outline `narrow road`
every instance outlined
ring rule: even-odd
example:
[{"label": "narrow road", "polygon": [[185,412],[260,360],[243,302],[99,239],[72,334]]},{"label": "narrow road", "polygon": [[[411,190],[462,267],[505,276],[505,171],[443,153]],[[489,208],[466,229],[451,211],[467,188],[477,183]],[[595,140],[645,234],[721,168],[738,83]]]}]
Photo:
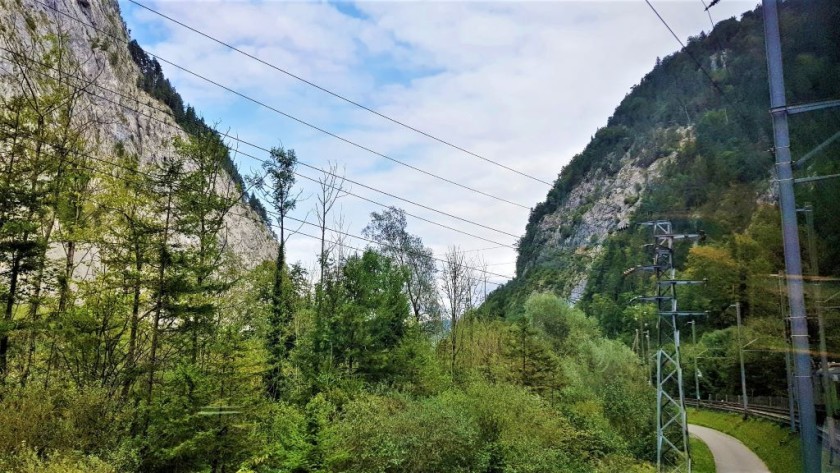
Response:
[{"label": "narrow road", "polygon": [[689,424],[689,433],[703,441],[709,448],[714,458],[717,473],[769,473],[769,470],[759,457],[750,450],[739,440],[731,436],[709,428]]}]

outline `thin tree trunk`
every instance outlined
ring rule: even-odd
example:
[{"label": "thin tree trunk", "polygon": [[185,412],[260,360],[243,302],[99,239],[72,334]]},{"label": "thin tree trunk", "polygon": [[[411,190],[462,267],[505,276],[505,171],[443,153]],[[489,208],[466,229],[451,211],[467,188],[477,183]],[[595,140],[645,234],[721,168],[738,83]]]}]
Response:
[{"label": "thin tree trunk", "polygon": [[166,256],[168,240],[168,236],[171,217],[172,201],[172,190],[170,186],[167,198],[167,202],[165,223],[163,231],[163,238],[161,242],[160,255],[160,264],[158,274],[158,280],[156,300],[152,330],[152,334],[150,350],[150,362],[147,387],[147,401],[150,405],[153,398],[154,377],[156,369],[159,332],[159,327],[162,314],[164,298],[164,291],[163,291],[167,257]]},{"label": "thin tree trunk", "polygon": [[136,276],[133,282],[133,290],[132,307],[129,337],[129,344],[127,354],[127,359],[126,376],[123,383],[122,394],[123,399],[127,398],[132,385],[136,377],[136,355],[137,335],[139,323],[140,300],[141,292],[140,276],[142,269],[142,262],[139,247],[139,243],[135,243],[135,264]]},{"label": "thin tree trunk", "polygon": [[[29,318],[32,324],[28,337],[27,358],[20,382],[21,387],[25,387],[30,374],[36,348],[38,322],[40,322],[40,300],[44,275],[46,252],[46,245],[45,249],[39,257],[39,268],[33,283],[34,293],[31,299],[29,311]],[[53,225],[50,225],[45,240],[49,241]]]},{"label": "thin tree trunk", "polygon": [[[15,252],[10,270],[9,283],[9,292],[7,297],[4,315],[4,324],[8,326],[11,325],[16,297],[19,274],[20,270],[21,258],[18,252]],[[8,371],[8,359],[9,337],[6,331],[0,339],[0,385],[4,385]]]},{"label": "thin tree trunk", "polygon": [[[72,277],[75,255],[76,243],[71,241],[66,243],[68,244],[65,262],[64,274],[59,280],[59,298],[56,317],[60,319],[65,312],[69,290],[69,282]],[[51,335],[50,354],[47,360],[46,369],[46,377],[48,378],[52,370],[53,354],[55,347],[55,335]],[[35,348],[35,336],[33,335],[30,348],[31,354],[34,354]],[[35,290],[40,292],[40,278]],[[45,380],[45,386],[48,386],[48,379]],[[48,236],[47,241],[50,241]]]}]

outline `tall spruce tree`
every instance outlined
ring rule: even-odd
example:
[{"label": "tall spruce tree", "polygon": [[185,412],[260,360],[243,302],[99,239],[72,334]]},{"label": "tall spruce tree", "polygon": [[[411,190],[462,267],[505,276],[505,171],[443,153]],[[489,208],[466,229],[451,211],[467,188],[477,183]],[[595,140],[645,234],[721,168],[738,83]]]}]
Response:
[{"label": "tall spruce tree", "polygon": [[292,327],[293,311],[292,299],[285,258],[286,230],[286,217],[296,207],[299,194],[294,192],[296,157],[294,150],[286,150],[282,148],[272,148],[270,155],[272,159],[264,164],[270,187],[270,203],[275,213],[280,232],[280,242],[277,255],[271,303],[271,310],[266,345],[268,353],[268,372],[265,380],[267,393],[271,399],[278,400],[284,389],[283,366],[295,344],[295,334]]}]

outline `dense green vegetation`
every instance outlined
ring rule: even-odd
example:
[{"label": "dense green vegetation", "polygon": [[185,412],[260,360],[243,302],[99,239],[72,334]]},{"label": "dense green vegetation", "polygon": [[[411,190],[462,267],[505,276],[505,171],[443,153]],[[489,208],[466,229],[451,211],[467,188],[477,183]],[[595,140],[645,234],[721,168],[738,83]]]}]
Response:
[{"label": "dense green vegetation", "polygon": [[[597,172],[611,174],[617,171],[618,160],[627,152],[645,165],[672,152],[678,152],[677,161],[644,199],[639,221],[654,216],[702,222],[717,236],[744,229],[749,220],[751,208],[745,212],[732,208],[749,196],[747,204],[765,189],[772,162],[770,122],[767,116],[768,98],[760,8],[747,13],[739,20],[731,19],[720,22],[710,34],[691,38],[685,49],[661,60],[622,101],[605,127],[597,132],[588,146],[563,169],[546,199],[532,210],[527,231],[520,244],[519,271],[543,264],[538,258],[542,242],[537,240],[536,226],[544,216],[556,210],[571,190],[583,177]],[[782,7],[782,25],[788,76],[788,102],[793,103],[840,96],[838,34],[834,26],[840,14],[835,3],[826,0],[815,2],[789,1]],[[796,119],[793,128],[794,155],[801,155],[837,131],[838,114],[828,112]],[[681,142],[673,127],[691,127],[693,138],[690,143]],[[825,158],[811,163],[821,172],[831,165]],[[712,74],[714,85],[697,66],[695,58]],[[823,226],[820,235],[837,234]],[[824,154],[837,149],[837,143]],[[731,216],[717,221],[724,213]],[[834,225],[826,220],[822,225]]]},{"label": "dense green vegetation", "polygon": [[802,464],[799,439],[797,435],[790,433],[789,429],[769,421],[752,418],[745,420],[738,414],[709,411],[705,410],[689,409],[689,415],[692,423],[720,431],[737,438],[761,458],[771,472],[776,473],[796,473],[802,471]]},{"label": "dense green vegetation", "polygon": [[[700,245],[679,247],[679,275],[710,281],[681,295],[684,306],[708,309],[711,315],[697,322],[698,343],[684,347],[683,359],[700,365],[702,396],[739,392],[736,359],[739,342],[729,305],[738,300],[744,309],[743,340],[756,340],[746,358],[751,394],[776,394],[785,390],[779,281],[768,276],[782,267],[777,210],[757,198],[766,191],[771,162],[759,13],[721,22],[710,35],[691,39],[686,50],[661,60],[619,106],[610,121],[560,175],[546,201],[534,208],[520,246],[517,277],[476,308],[477,276],[463,252],[450,248],[439,271],[420,238],[408,232],[404,214],[398,208],[372,214],[364,235],[379,246],[355,253],[323,237],[317,274],[286,261],[287,215],[298,205],[294,174],[297,158],[292,149],[273,149],[262,187],[269,209],[247,194],[219,134],[186,105],[156,64],[135,42],[129,52],[142,71],[138,85],[166,104],[189,136],[170,143],[171,157],[151,162],[118,149],[103,154],[90,142],[87,106],[68,84],[37,73],[36,57],[47,67],[79,72],[60,35],[36,40],[34,50],[22,50],[4,80],[11,84],[0,105],[0,295],[0,471],[169,472],[441,472],[608,472],[651,471],[655,456],[654,409],[644,337],[655,326],[654,308],[630,302],[650,289],[650,278],[624,275],[625,269],[650,259],[640,248],[650,238],[634,225],[606,238],[597,262],[569,248],[546,248],[535,228],[586,175],[616,173],[626,154],[646,166],[669,154],[675,158],[642,196],[634,224],[652,217],[669,217],[679,230],[704,230],[709,238]],[[840,7],[829,1],[790,0],[783,5],[786,57],[796,65],[788,76],[791,102],[840,96]],[[265,221],[279,230],[277,258],[249,269],[223,242],[225,217],[246,199]],[[814,260],[824,274],[838,274],[837,186],[800,187],[799,201],[812,201],[816,216]],[[755,450],[771,465],[783,461],[776,441],[796,445],[763,423],[722,421],[710,413],[691,412],[691,421],[755,438]],[[793,123],[796,156],[836,132],[837,112],[824,112]],[[555,295],[569,290],[569,276],[591,266],[590,283],[577,309]],[[826,174],[839,172],[840,164],[820,154],[803,172]],[[227,173],[237,181],[230,193],[215,192]],[[715,85],[694,65],[694,56],[712,73]],[[582,214],[579,208],[562,231],[568,234]],[[330,199],[325,193],[319,215],[325,222]],[[826,313],[829,329],[836,330],[840,317]],[[832,339],[829,350],[840,351],[840,340]]]},{"label": "dense green vegetation", "polygon": [[[705,232],[707,238],[698,246],[681,245],[675,255],[681,277],[709,279],[707,286],[681,292],[680,307],[709,311],[709,316],[697,320],[698,346],[686,346],[683,359],[691,363],[698,354],[702,395],[737,394],[740,388],[733,303],[740,301],[746,326],[743,343],[755,340],[746,355],[748,386],[754,395],[783,394],[786,390],[782,316],[786,302],[773,275],[784,268],[778,212],[771,200],[773,161],[761,11],[759,7],[737,19],[722,20],[710,34],[690,38],[685,49],[661,60],[622,101],[605,127],[597,132],[588,146],[563,169],[545,201],[534,208],[519,248],[518,277],[491,295],[483,310],[486,316],[518,317],[522,302],[535,290],[569,294],[572,275],[588,272],[588,286],[578,306],[599,321],[604,334],[622,340],[642,354],[646,331],[656,343],[654,308],[630,302],[635,297],[653,292],[650,276],[624,273],[629,268],[650,262],[651,254],[641,248],[650,241],[650,230],[636,224],[653,219],[670,219],[678,232]],[[645,167],[664,156],[673,156],[659,178],[638,195],[639,206],[627,228],[617,229],[602,242],[596,261],[590,262],[577,248],[548,246],[537,229],[542,219],[560,208],[571,190],[586,177],[611,175],[618,170],[621,158]],[[788,103],[840,98],[840,6],[836,1],[788,1],[780,5]],[[813,203],[815,251],[810,251],[804,216],[800,227],[805,272],[829,276],[840,276],[840,218],[840,187],[835,179],[796,187],[798,204]],[[791,118],[792,154],[795,160],[840,130],[840,113],[835,109]],[[840,151],[840,140],[833,142],[796,173],[800,176],[840,174],[840,161],[832,158]],[[835,310],[824,310],[828,335],[840,330],[840,314]],[[564,217],[561,235],[571,234],[581,208]],[[840,353],[840,338],[829,336],[828,353]],[[807,286],[809,310],[815,310],[816,288]],[[686,371],[686,390],[694,391],[692,371]],[[837,288],[827,284],[823,298]],[[816,340],[816,322],[812,320],[812,340]],[[694,62],[699,60],[712,80]],[[684,330],[683,341],[691,340]]]},{"label": "dense green vegetation", "polygon": [[[79,72],[61,36],[49,36],[14,58],[3,80],[12,85],[0,104],[0,294],[3,310],[0,328],[0,470],[16,472],[551,472],[652,472],[653,404],[643,365],[624,344],[604,338],[595,321],[549,293],[529,294],[516,321],[485,320],[475,314],[478,278],[463,252],[450,248],[441,271],[434,268],[431,251],[407,231],[404,214],[397,208],[374,214],[364,233],[382,246],[354,253],[325,239],[318,275],[286,262],[287,214],[298,205],[294,174],[297,159],[293,150],[273,149],[262,186],[280,242],[276,258],[250,269],[224,242],[225,216],[237,212],[242,193],[235,186],[223,193],[230,159],[216,132],[201,127],[169,144],[169,157],[150,161],[118,149],[103,153],[89,142],[89,106],[67,81],[54,81],[37,74],[35,57],[46,67]],[[444,315],[450,320],[449,330],[441,330]]]}]

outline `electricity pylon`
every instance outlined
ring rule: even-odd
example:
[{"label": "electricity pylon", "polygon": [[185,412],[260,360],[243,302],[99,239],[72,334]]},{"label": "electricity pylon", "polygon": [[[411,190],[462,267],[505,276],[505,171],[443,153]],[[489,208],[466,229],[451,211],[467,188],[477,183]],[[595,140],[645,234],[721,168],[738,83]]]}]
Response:
[{"label": "electricity pylon", "polygon": [[683,317],[705,316],[707,312],[689,311],[682,311],[678,309],[677,286],[705,284],[705,281],[685,280],[677,280],[674,265],[674,242],[679,241],[696,241],[702,238],[703,234],[674,234],[670,221],[658,220],[640,224],[653,228],[653,243],[645,246],[653,248],[653,265],[639,266],[634,270],[651,271],[656,275],[656,295],[639,297],[635,300],[655,303],[658,310],[658,349],[656,355],[657,449],[657,470],[661,472],[667,470],[691,472],[691,460],[688,436],[688,430],[680,353],[680,337],[678,320]]}]

